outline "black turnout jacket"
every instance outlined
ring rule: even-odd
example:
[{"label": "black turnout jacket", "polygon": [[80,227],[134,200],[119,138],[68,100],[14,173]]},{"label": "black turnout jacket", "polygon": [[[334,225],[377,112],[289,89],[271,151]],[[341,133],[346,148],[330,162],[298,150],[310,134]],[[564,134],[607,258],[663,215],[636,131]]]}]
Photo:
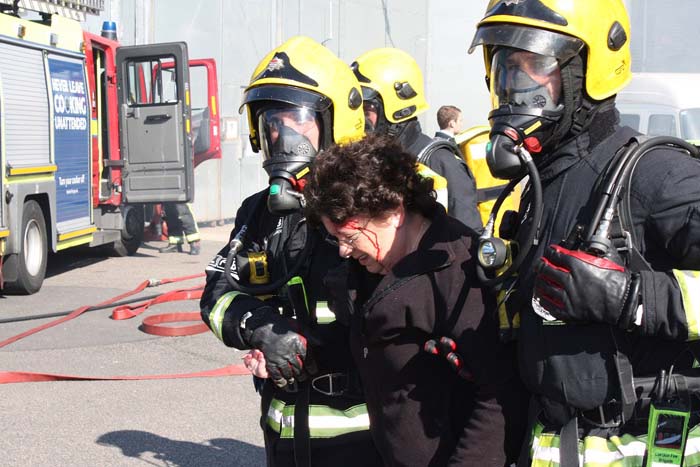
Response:
[{"label": "black turnout jacket", "polygon": [[[370,274],[354,260],[350,261],[350,296],[355,298],[349,318],[351,323],[351,348],[365,389],[372,435],[387,466],[430,466],[463,465],[504,466],[508,447],[519,448],[522,397],[517,380],[513,353],[499,343],[494,299],[479,287],[474,268],[474,232],[452,218],[439,205],[432,218],[432,223],[415,251],[405,257],[385,276]],[[455,340],[466,368],[474,377],[473,382],[460,378],[443,357],[430,354],[423,350],[425,341],[445,335]]]},{"label": "black turnout jacket", "polygon": [[[550,163],[539,169],[543,188],[544,210],[538,245],[533,247],[519,271],[519,286],[508,302],[509,310],[520,312],[519,353],[520,372],[527,386],[539,399],[550,422],[561,425],[571,416],[570,407],[588,410],[621,398],[617,372],[612,356],[617,349],[629,357],[635,376],[654,376],[663,368],[668,369],[674,362],[676,371],[691,367],[693,356],[687,351],[700,336],[696,314],[700,313],[700,302],[691,308],[688,293],[699,290],[700,250],[700,162],[678,151],[665,148],[653,150],[640,160],[633,174],[630,205],[638,249],[653,269],[641,272],[642,325],[631,333],[602,323],[576,324],[544,321],[531,308],[535,265],[548,245],[561,243],[578,223],[588,226],[599,198],[594,188],[617,150],[638,134],[629,128],[617,128],[612,134],[590,149],[590,135],[585,133],[556,151]],[[529,227],[532,221],[528,211],[532,190],[527,189],[521,204],[521,227]],[[694,285],[686,286],[685,296],[675,274],[680,272],[694,278]],[[527,229],[521,228],[520,235]]]}]

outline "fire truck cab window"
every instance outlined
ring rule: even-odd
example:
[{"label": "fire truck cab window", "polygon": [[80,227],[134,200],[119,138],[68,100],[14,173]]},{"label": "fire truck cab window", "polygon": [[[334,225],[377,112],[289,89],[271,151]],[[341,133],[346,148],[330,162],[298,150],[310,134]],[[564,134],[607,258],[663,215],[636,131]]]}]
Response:
[{"label": "fire truck cab window", "polygon": [[174,57],[160,57],[143,61],[133,61],[128,63],[128,105],[133,106],[139,106],[155,104],[174,103],[178,102],[177,78]]}]

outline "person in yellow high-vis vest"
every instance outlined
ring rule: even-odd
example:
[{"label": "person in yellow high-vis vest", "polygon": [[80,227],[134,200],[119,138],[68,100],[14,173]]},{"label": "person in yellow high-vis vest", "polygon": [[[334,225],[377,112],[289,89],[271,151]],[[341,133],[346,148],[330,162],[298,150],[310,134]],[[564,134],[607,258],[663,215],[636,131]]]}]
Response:
[{"label": "person in yellow high-vis vest", "polygon": [[[459,147],[469,168],[474,176],[477,190],[477,206],[484,226],[497,199],[509,181],[496,178],[492,175],[486,162],[486,146],[489,140],[490,127],[486,125],[479,125],[462,131],[455,135],[455,141]],[[520,190],[516,189],[506,198],[499,211],[497,219],[495,232],[497,232],[504,213],[509,210],[514,211],[518,210]]]}]

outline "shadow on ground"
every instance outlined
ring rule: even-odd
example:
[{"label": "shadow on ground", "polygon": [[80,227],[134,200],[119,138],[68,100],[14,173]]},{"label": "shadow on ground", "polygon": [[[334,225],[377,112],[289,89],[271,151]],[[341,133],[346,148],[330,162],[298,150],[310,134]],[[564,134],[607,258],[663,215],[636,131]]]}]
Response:
[{"label": "shadow on ground", "polygon": [[120,448],[124,456],[143,460],[144,464],[152,464],[151,459],[162,461],[166,466],[191,467],[209,466],[258,467],[265,464],[265,456],[263,448],[244,442],[224,438],[210,440],[205,444],[170,439],[149,432],[136,430],[122,430],[104,434],[97,439],[97,443],[103,446]]},{"label": "shadow on ground", "polygon": [[62,274],[75,269],[88,266],[109,259],[112,251],[102,248],[78,248],[49,254],[47,263],[46,276],[47,278]]}]

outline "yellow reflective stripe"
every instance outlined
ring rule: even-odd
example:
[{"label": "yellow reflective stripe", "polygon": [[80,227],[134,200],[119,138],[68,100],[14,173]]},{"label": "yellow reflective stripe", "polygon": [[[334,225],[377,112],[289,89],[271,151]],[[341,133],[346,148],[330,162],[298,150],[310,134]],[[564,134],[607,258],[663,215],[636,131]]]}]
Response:
[{"label": "yellow reflective stripe", "polygon": [[[579,442],[579,464],[585,467],[609,467],[613,466],[636,467],[642,467],[645,454],[647,435],[633,436],[625,433],[621,436],[613,436],[608,439],[595,436],[588,436]],[[539,423],[536,428],[531,451],[533,467],[558,467],[560,463],[560,441],[558,433],[541,433],[542,427]],[[684,455],[684,466],[700,466],[700,426],[695,426],[690,430]]]},{"label": "yellow reflective stripe", "polygon": [[[366,404],[359,404],[344,410],[336,409],[322,405],[309,405],[309,430],[311,438],[328,438],[359,431],[369,430],[369,420]],[[273,398],[268,410],[266,423],[283,438],[293,438],[294,432],[294,405],[287,405],[282,401]]]},{"label": "yellow reflective stripe", "polygon": [[29,175],[35,174],[50,173],[57,171],[57,166],[53,164],[51,165],[42,166],[26,167],[8,167],[8,176]]},{"label": "yellow reflective stripe", "polygon": [[303,280],[300,276],[294,276],[289,280],[287,284],[290,285],[300,285],[303,293],[304,299],[304,304],[306,308],[306,311],[310,309],[308,302],[307,294],[305,288]]},{"label": "yellow reflective stripe", "polygon": [[684,310],[688,326],[688,340],[695,340],[700,339],[700,271],[686,270],[688,271],[673,270],[673,273],[679,285],[683,302]]},{"label": "yellow reflective stripe", "polygon": [[217,338],[223,342],[224,340],[222,335],[223,323],[226,311],[233,299],[242,292],[232,291],[223,295],[218,299],[209,316],[209,321],[210,327]]},{"label": "yellow reflective stripe", "polygon": [[446,178],[440,175],[427,166],[421,163],[417,163],[416,171],[420,175],[425,178],[431,178],[433,181],[433,186],[436,191],[440,189],[446,189],[448,183]]},{"label": "yellow reflective stripe", "polygon": [[319,301],[321,302],[317,302],[316,309],[316,315],[318,323],[329,323],[335,321],[336,318],[334,313],[329,309],[327,302],[323,302]]},{"label": "yellow reflective stripe", "polygon": [[60,233],[58,239],[59,242],[66,240],[70,240],[70,239],[87,235],[93,233],[97,230],[97,227],[93,226],[86,228],[65,233]]}]

